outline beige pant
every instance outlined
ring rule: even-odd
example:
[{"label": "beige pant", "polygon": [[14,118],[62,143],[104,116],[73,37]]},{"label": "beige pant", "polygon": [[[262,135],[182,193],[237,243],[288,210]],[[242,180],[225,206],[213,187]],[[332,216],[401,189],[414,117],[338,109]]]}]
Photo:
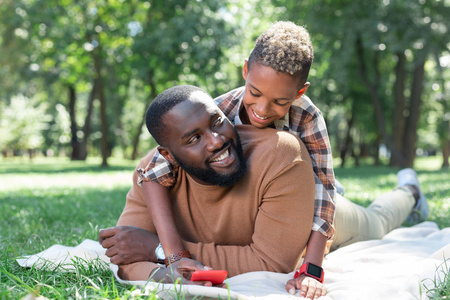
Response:
[{"label": "beige pant", "polygon": [[379,197],[368,207],[363,207],[352,202],[338,194],[336,200],[336,207],[334,224],[335,228],[335,233],[331,247],[331,251],[356,242],[375,239],[380,239],[392,230],[400,226],[411,212],[415,204],[415,200],[412,194],[407,190],[402,188],[398,188]]}]

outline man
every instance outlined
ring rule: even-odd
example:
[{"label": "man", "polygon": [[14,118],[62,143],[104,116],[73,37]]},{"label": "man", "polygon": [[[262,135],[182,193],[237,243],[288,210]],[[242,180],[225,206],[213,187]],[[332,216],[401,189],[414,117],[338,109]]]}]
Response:
[{"label": "man", "polygon": [[[135,171],[134,185],[127,196],[127,203],[116,227],[100,231],[99,240],[113,263],[119,264],[119,276],[128,280],[147,280],[150,276],[157,281],[171,282],[180,277],[185,283],[192,270],[205,269],[204,264],[216,269],[226,269],[230,277],[252,271],[270,271],[287,273],[294,270],[310,235],[314,211],[314,177],[309,155],[303,143],[292,134],[271,129],[258,129],[251,126],[237,126],[237,131],[205,91],[192,86],[176,86],[163,92],[154,100],[147,113],[147,127],[159,145],[158,151],[174,165],[180,168],[175,186],[171,188],[172,207],[174,218],[185,247],[196,261],[184,258],[175,262],[168,268],[160,268],[155,263],[157,259],[154,251],[159,243],[153,223],[145,203],[142,188],[137,185],[138,176]],[[153,155],[155,150],[140,161],[139,167],[146,166]]]}]

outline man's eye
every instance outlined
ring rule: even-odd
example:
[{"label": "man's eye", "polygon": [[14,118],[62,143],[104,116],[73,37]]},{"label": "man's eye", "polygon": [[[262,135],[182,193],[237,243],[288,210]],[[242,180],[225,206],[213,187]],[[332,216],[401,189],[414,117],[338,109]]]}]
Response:
[{"label": "man's eye", "polygon": [[197,140],[198,142],[199,136],[195,136],[191,137],[188,141],[188,144],[191,144],[196,142]]},{"label": "man's eye", "polygon": [[217,126],[222,124],[223,122],[223,118],[221,117],[219,117],[214,121],[213,126]]}]

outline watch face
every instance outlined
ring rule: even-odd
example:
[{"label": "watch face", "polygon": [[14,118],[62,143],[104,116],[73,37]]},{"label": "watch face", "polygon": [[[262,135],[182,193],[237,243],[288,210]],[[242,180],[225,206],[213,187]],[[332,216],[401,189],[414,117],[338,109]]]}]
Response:
[{"label": "watch face", "polygon": [[163,260],[165,259],[165,254],[161,244],[160,243],[156,249],[155,248],[155,253],[158,259]]},{"label": "watch face", "polygon": [[319,278],[321,278],[322,274],[322,268],[317,266],[310,263],[308,265],[307,273]]}]

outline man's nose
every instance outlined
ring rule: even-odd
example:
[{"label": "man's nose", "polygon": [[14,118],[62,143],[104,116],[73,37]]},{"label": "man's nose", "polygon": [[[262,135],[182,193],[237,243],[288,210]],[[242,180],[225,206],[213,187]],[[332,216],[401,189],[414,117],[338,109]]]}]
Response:
[{"label": "man's nose", "polygon": [[208,135],[207,148],[207,150],[212,152],[222,147],[224,143],[224,140],[222,135],[214,131],[210,131]]}]

